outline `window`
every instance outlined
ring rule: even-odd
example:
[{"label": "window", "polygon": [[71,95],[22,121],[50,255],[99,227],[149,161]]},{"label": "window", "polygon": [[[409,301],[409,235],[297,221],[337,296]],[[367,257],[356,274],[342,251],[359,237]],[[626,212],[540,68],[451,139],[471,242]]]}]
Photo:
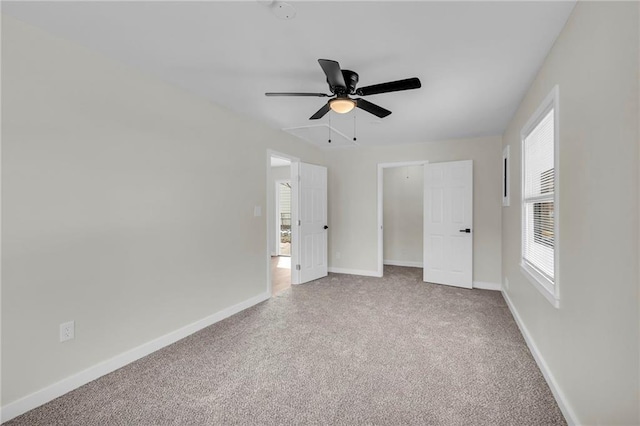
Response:
[{"label": "window", "polygon": [[557,85],[522,130],[522,253],[521,266],[526,276],[554,306],[558,307],[559,292],[557,286],[556,266],[557,231],[557,181],[556,154],[558,131],[558,90]]}]

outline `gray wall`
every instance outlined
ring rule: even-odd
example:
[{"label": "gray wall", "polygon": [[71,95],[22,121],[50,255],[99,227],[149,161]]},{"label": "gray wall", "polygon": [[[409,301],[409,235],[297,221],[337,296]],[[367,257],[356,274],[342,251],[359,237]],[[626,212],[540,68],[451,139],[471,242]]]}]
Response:
[{"label": "gray wall", "polygon": [[[502,140],[511,147],[511,206],[503,209],[503,275],[510,283],[506,292],[553,377],[569,408],[580,424],[639,424],[639,396],[638,218],[638,78],[638,2],[578,2],[571,16],[506,131]],[[528,281],[519,268],[521,236],[520,179],[521,129],[555,84],[559,85],[559,210],[559,262],[557,271],[561,308],[556,310]]]},{"label": "gray wall", "polygon": [[423,262],[423,201],[424,181],[423,166],[403,166],[386,168],[383,172],[383,233],[384,247],[383,258],[385,263],[413,266],[421,266]]},{"label": "gray wall", "polygon": [[[307,144],[227,111],[67,41],[59,40],[9,17],[2,16],[2,256],[2,405],[6,404],[107,359],[243,301],[265,292],[268,271],[266,205],[267,149],[288,153],[310,162],[323,164],[323,153]],[[58,343],[59,323],[76,320],[76,340]],[[262,217],[253,217],[256,205],[262,206]]]}]

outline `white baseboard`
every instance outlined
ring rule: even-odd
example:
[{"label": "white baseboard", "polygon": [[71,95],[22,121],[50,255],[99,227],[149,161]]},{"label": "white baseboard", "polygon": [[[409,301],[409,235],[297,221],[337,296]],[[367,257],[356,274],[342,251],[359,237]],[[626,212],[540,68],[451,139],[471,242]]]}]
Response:
[{"label": "white baseboard", "polygon": [[0,410],[2,416],[0,422],[5,422],[84,385],[98,378],[118,369],[211,325],[270,298],[270,294],[265,292],[188,325],[165,335],[145,343],[139,346],[93,366],[4,406]]},{"label": "white baseboard", "polygon": [[412,261],[392,260],[388,260],[386,259],[382,261],[384,265],[398,266],[409,267],[413,267],[422,268],[423,266],[423,262],[421,261]]},{"label": "white baseboard", "polygon": [[474,280],[473,285],[472,285],[474,289],[480,289],[489,290],[500,291],[502,290],[501,285],[500,283],[483,282],[475,281]]},{"label": "white baseboard", "polygon": [[335,273],[355,275],[365,276],[378,277],[383,276],[379,272],[375,271],[361,270],[342,268],[329,267],[327,272]]},{"label": "white baseboard", "polygon": [[574,411],[568,402],[564,394],[553,375],[543,357],[532,338],[527,328],[522,321],[515,307],[508,296],[503,290],[502,294],[521,332],[529,349],[542,373],[554,396],[558,405],[566,420],[569,426],[581,425]]}]

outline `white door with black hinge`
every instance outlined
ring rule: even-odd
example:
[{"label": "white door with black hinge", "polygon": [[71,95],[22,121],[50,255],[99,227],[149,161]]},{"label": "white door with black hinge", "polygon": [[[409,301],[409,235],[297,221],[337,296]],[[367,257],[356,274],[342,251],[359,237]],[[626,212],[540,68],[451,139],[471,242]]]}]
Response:
[{"label": "white door with black hinge", "polygon": [[423,280],[427,282],[467,288],[472,288],[473,266],[473,180],[472,160],[426,164],[424,176],[424,251]]},{"label": "white door with black hinge", "polygon": [[325,167],[303,163],[299,163],[298,173],[299,177],[298,188],[299,193],[298,234],[299,238],[297,262],[291,267],[297,270],[299,279],[296,283],[304,283],[324,277],[328,275],[327,234],[327,171]]}]

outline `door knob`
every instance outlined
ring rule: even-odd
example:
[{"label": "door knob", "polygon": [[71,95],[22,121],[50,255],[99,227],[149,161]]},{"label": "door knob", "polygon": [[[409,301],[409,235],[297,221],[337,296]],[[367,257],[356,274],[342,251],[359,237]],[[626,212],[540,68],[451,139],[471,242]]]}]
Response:
[{"label": "door knob", "polygon": [[326,224],[324,227],[325,230],[329,228]]},{"label": "door knob", "polygon": [[458,231],[460,232],[467,233],[471,233],[471,229],[469,228],[465,228],[467,229],[462,229]]}]

